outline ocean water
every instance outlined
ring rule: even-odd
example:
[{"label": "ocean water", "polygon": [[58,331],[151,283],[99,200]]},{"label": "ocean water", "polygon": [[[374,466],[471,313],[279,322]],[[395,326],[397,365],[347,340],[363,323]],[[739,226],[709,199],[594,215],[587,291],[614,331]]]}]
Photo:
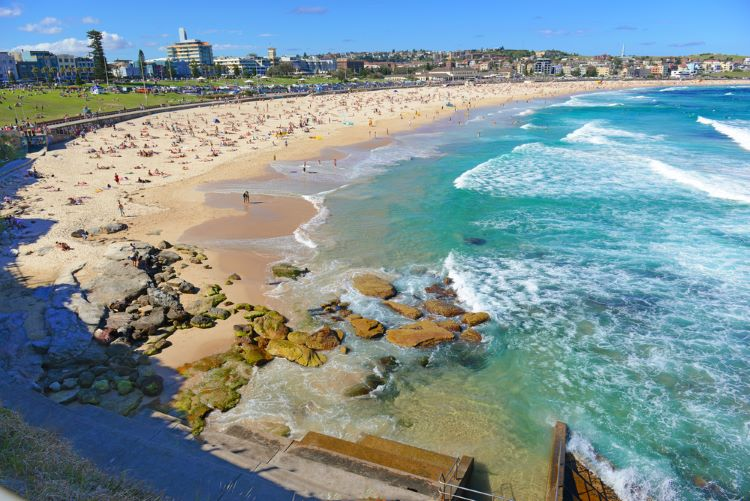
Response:
[{"label": "ocean water", "polygon": [[[277,362],[257,372],[238,407],[214,419],[223,425],[247,418],[285,421],[295,433],[316,430],[352,439],[367,431],[440,451],[474,455],[482,487],[522,501],[543,498],[552,426],[556,420],[566,421],[574,433],[570,446],[627,500],[740,499],[750,497],[750,87],[687,88],[673,87],[581,95],[550,102],[522,103],[499,108],[457,111],[449,121],[399,136],[392,144],[369,152],[354,151],[337,166],[312,164],[315,174],[303,174],[297,165],[276,165],[286,178],[255,190],[304,195],[319,207],[319,216],[295,232],[296,245],[283,244],[288,255],[314,271],[298,283],[282,285],[272,293],[287,296],[300,312],[336,295],[352,302],[355,311],[393,325],[407,322],[351,290],[350,277],[359,270],[376,270],[393,277],[406,303],[424,298],[423,288],[443,276],[452,278],[464,306],[490,312],[493,322],[480,328],[485,340],[479,345],[456,343],[425,351],[401,350],[384,340],[364,341],[348,335],[349,355],[334,354],[320,371]],[[372,361],[383,355],[395,355],[400,365],[383,386],[366,398],[346,399],[341,391],[377,369]],[[425,354],[431,359],[426,369],[417,362]]]}]

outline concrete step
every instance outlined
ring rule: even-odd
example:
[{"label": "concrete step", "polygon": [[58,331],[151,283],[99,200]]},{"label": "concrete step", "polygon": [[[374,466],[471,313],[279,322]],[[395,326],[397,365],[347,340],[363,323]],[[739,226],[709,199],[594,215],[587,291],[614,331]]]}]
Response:
[{"label": "concrete step", "polygon": [[294,456],[326,466],[329,470],[342,470],[404,491],[408,491],[422,496],[435,497],[438,491],[436,483],[430,480],[386,467],[348,455],[310,445],[305,445],[298,442],[293,444],[287,451],[287,456]]},{"label": "concrete step", "polygon": [[444,472],[448,472],[454,465],[457,460],[457,458],[398,442],[371,435],[366,434],[356,442],[372,449],[378,449],[389,453],[407,458],[411,458],[422,463],[426,463],[434,465],[440,468]]},{"label": "concrete step", "polygon": [[303,445],[316,447],[360,460],[403,472],[432,481],[437,481],[441,475],[447,472],[445,468],[407,456],[402,456],[393,453],[337,438],[309,431],[300,442]]}]

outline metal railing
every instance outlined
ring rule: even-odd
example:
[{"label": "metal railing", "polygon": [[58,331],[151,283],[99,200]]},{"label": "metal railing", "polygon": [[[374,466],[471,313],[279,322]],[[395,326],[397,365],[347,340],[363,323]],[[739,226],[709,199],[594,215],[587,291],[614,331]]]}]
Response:
[{"label": "metal railing", "polygon": [[574,501],[588,501],[593,499],[597,499],[601,501],[613,501],[613,499],[608,496],[605,489],[601,489],[595,486],[591,479],[591,473],[588,469],[584,470],[585,476],[579,470],[572,468],[566,460],[565,468],[573,477],[575,482],[576,477],[582,481],[585,487],[585,492],[582,494],[578,488],[569,490]]},{"label": "metal railing", "polygon": [[441,474],[438,480],[439,487],[438,494],[439,501],[450,501],[454,500],[469,501],[514,501],[514,499],[505,497],[491,493],[483,492],[452,483],[450,482],[454,479],[458,480],[458,469],[462,459],[458,456],[455,460],[452,466],[447,473]]}]

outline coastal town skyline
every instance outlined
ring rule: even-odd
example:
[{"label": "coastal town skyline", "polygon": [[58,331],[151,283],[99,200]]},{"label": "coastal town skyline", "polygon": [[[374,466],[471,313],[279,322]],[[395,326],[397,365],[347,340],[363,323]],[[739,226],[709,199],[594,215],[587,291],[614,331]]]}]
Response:
[{"label": "coastal town skyline", "polygon": [[[276,47],[279,55],[317,54],[420,49],[446,51],[500,47],[537,50],[557,50],[584,55],[609,54],[677,56],[705,53],[743,54],[750,40],[741,23],[750,16],[750,5],[737,1],[724,2],[712,10],[710,23],[706,23],[702,15],[671,2],[626,8],[597,6],[590,2],[578,2],[575,9],[543,1],[532,11],[522,6],[506,5],[498,6],[483,2],[459,10],[439,1],[428,8],[421,5],[398,5],[398,16],[392,14],[396,5],[386,1],[378,10],[336,2],[304,5],[292,2],[246,7],[238,4],[229,6],[236,14],[227,18],[227,8],[215,11],[189,7],[193,2],[185,2],[177,18],[168,6],[151,5],[115,12],[102,5],[93,8],[80,2],[72,2],[63,6],[44,0],[36,2],[0,2],[0,51],[36,50],[83,55],[89,52],[85,32],[91,29],[102,30],[104,47],[112,58],[132,58],[141,49],[149,60],[167,57],[167,49],[177,38],[177,26],[185,26],[194,38],[211,41],[216,56],[264,53],[270,45]],[[175,26],[164,24],[164,19],[174,19]]]}]

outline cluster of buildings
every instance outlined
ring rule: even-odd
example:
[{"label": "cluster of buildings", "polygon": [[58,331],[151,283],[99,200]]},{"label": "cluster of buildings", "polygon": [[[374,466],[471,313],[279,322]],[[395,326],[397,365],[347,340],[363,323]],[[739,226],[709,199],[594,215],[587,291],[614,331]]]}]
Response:
[{"label": "cluster of buildings", "polygon": [[[144,61],[116,60],[107,62],[109,74],[118,79],[171,79],[223,75],[243,77],[265,76],[276,66],[286,74],[302,76],[341,72],[348,77],[366,73],[381,75],[388,80],[410,79],[423,80],[471,80],[483,78],[568,77],[625,78],[692,78],[701,75],[739,70],[750,71],[750,58],[738,59],[727,58],[695,60],[677,57],[656,58],[606,55],[587,57],[556,51],[539,51],[495,49],[467,50],[450,52],[421,50],[379,52],[331,53],[314,56],[277,56],[276,48],[268,48],[266,55],[225,56],[215,57],[210,42],[188,38],[185,28],[179,28],[178,41],[166,48],[166,57]],[[93,78],[93,62],[91,58],[40,51],[21,51],[15,52],[0,52],[0,82],[29,81],[87,81]]]},{"label": "cluster of buildings", "polygon": [[60,81],[71,82],[92,80],[94,72],[94,63],[92,58],[82,57],[66,54],[54,54],[48,51],[34,50],[29,51],[22,50],[11,52],[0,52],[0,82],[33,81]]}]

